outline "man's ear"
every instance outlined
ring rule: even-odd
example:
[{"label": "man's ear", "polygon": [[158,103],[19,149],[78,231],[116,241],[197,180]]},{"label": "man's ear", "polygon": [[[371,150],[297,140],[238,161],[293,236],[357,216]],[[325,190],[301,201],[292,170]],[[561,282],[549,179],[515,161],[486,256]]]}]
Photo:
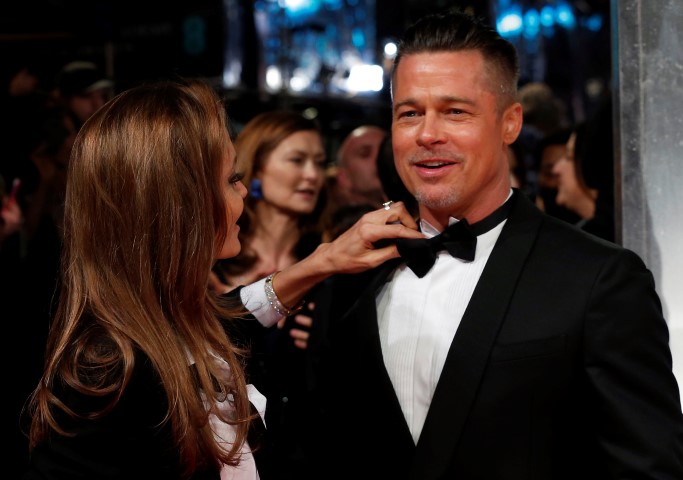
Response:
[{"label": "man's ear", "polygon": [[509,145],[513,143],[518,137],[522,127],[523,119],[522,106],[518,102],[511,105],[504,111],[502,121],[502,130],[504,143]]}]

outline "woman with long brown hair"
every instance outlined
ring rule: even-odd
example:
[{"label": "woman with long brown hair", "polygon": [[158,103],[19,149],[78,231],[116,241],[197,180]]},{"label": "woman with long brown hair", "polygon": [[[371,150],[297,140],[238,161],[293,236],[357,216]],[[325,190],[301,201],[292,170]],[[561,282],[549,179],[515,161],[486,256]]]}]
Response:
[{"label": "woman with long brown hair", "polygon": [[[235,151],[229,136],[224,106],[212,88],[200,81],[180,81],[141,85],[117,95],[90,118],[78,133],[70,160],[65,206],[61,293],[58,310],[50,331],[43,376],[32,396],[29,411],[31,460],[25,479],[260,478],[252,451],[259,447],[249,440],[250,427],[259,423],[265,401],[244,379],[242,354],[225,331],[235,322],[255,321],[269,327],[281,319],[285,306],[297,304],[312,286],[334,273],[365,270],[399,254],[394,246],[374,250],[371,243],[383,237],[419,237],[413,221],[400,205],[369,213],[348,234],[331,243],[321,244],[310,257],[280,272],[275,281],[260,281],[222,296],[208,288],[209,274],[216,259],[236,256],[240,250],[238,221],[246,192],[235,166]],[[408,227],[386,224],[395,220],[402,220]]]}]

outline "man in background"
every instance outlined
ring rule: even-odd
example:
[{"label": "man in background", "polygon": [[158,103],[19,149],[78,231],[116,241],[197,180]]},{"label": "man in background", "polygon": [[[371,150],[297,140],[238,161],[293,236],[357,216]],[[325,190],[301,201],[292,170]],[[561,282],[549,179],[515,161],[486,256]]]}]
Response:
[{"label": "man in background", "polygon": [[377,170],[377,159],[382,141],[388,133],[383,129],[372,125],[362,125],[351,131],[343,140],[337,153],[337,159],[332,171],[333,179],[333,190],[331,200],[332,208],[337,208],[348,205],[370,205],[376,208],[384,202],[384,196]]},{"label": "man in background", "polygon": [[74,61],[66,64],[59,73],[56,83],[58,96],[60,100],[72,116],[77,130],[93,114],[112,96],[113,82],[94,63],[86,61]]}]

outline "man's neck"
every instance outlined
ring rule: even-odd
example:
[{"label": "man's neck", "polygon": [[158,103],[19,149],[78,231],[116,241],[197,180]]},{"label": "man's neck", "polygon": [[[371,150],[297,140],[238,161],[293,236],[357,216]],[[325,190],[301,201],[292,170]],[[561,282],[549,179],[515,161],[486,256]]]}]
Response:
[{"label": "man's neck", "polygon": [[438,210],[430,209],[426,206],[422,204],[419,205],[419,218],[426,221],[441,232],[449,225],[451,217],[457,220],[467,219],[468,223],[473,224],[483,219],[492,213],[502,205],[512,194],[512,189],[508,188],[504,195],[497,195],[488,200],[467,206],[456,205],[449,209]]}]

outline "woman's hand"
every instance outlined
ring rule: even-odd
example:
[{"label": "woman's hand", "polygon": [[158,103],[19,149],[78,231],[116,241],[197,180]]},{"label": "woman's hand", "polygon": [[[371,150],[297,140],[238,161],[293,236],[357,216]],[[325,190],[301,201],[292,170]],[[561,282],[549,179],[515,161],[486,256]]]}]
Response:
[{"label": "woman's hand", "polygon": [[313,286],[334,274],[343,273],[358,273],[375,267],[390,259],[400,256],[397,247],[389,242],[381,248],[376,245],[379,240],[395,238],[425,238],[417,229],[417,224],[402,202],[396,202],[377,210],[365,214],[350,228],[333,241],[319,245],[311,255],[293,265],[282,270],[273,280],[273,288],[284,305],[296,305]]},{"label": "woman's hand", "polygon": [[311,256],[315,260],[319,260],[314,256],[318,255],[323,264],[322,269],[331,268],[330,274],[343,273],[357,273],[377,266],[389,259],[400,256],[395,245],[387,242],[385,247],[378,248],[377,242],[384,239],[401,238],[423,238],[423,234],[417,231],[417,224],[402,202],[390,202],[389,206],[363,215],[354,225],[332,242],[321,245]]}]

